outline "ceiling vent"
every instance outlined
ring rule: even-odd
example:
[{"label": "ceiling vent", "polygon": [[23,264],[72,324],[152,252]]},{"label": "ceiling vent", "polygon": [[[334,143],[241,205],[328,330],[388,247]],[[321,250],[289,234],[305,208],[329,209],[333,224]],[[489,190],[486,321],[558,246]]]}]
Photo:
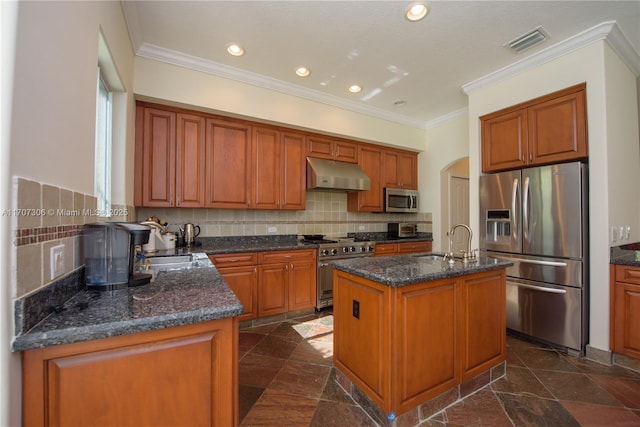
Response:
[{"label": "ceiling vent", "polygon": [[538,27],[526,33],[505,44],[504,46],[508,47],[518,53],[534,46],[546,40],[548,36],[545,30],[541,27]]}]

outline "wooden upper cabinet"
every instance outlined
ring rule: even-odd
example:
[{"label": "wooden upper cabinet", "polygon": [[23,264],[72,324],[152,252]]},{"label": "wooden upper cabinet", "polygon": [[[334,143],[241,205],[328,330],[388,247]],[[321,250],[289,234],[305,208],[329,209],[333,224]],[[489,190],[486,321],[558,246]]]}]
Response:
[{"label": "wooden upper cabinet", "polygon": [[325,138],[318,136],[307,136],[307,151],[306,155],[310,157],[341,161],[354,163],[358,163],[358,144],[343,140]]},{"label": "wooden upper cabinet", "polygon": [[382,151],[376,148],[362,145],[358,149],[358,164],[370,179],[370,190],[365,191],[351,192],[347,194],[347,207],[349,211],[374,212],[383,212],[383,190],[381,182]]},{"label": "wooden upper cabinet", "polygon": [[509,112],[503,115],[482,121],[482,163],[484,172],[521,168],[527,165],[528,151],[527,114],[526,109]]},{"label": "wooden upper cabinet", "polygon": [[241,209],[250,207],[251,199],[249,192],[251,179],[251,127],[247,124],[238,122],[213,119],[206,119],[205,178],[205,206],[213,208],[236,208]]},{"label": "wooden upper cabinet", "polygon": [[417,154],[411,153],[407,153],[400,151],[393,151],[385,150],[383,153],[383,159],[382,172],[383,176],[382,183],[382,187],[408,189],[417,190]]},{"label": "wooden upper cabinet", "polygon": [[269,128],[261,128],[255,127],[253,131],[252,154],[253,160],[253,184],[252,189],[253,199],[251,207],[257,209],[275,209],[304,210],[306,205],[305,156],[304,135],[287,132],[282,132]]},{"label": "wooden upper cabinet", "polygon": [[136,187],[137,192],[136,199],[142,206],[155,207],[169,207],[174,206],[175,184],[175,169],[176,147],[175,141],[176,113],[150,108],[138,108],[137,113],[141,120],[137,119],[137,123],[142,123],[142,132],[136,136],[136,151],[141,155],[136,159],[137,163],[136,174],[139,174]]},{"label": "wooden upper cabinet", "polygon": [[280,208],[291,210],[304,210],[306,206],[306,171],[305,148],[305,137],[301,134],[289,132],[281,132],[280,168],[281,174],[280,188],[281,194],[281,201]]},{"label": "wooden upper cabinet", "polygon": [[176,207],[204,207],[205,194],[205,117],[187,114],[177,114],[176,173]]},{"label": "wooden upper cabinet", "polygon": [[582,159],[588,157],[586,121],[586,106],[585,85],[581,84],[516,106],[481,117],[482,129],[482,158],[483,172],[491,172]]},{"label": "wooden upper cabinet", "polygon": [[530,164],[534,165],[583,158],[587,157],[585,91],[583,90],[540,103],[528,108],[528,116]]},{"label": "wooden upper cabinet", "polygon": [[252,187],[253,199],[251,207],[261,209],[279,209],[281,201],[280,194],[281,179],[280,162],[280,148],[279,131],[268,128],[253,128],[252,153]]}]

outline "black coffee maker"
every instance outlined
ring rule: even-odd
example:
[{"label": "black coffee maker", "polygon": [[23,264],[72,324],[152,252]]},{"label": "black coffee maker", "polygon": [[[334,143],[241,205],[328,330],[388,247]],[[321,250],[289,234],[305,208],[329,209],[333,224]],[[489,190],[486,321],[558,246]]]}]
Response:
[{"label": "black coffee maker", "polygon": [[150,227],[135,223],[105,222],[91,223],[84,225],[84,243],[85,277],[87,287],[92,289],[105,290],[112,290],[125,288],[129,286],[140,286],[150,282],[152,275],[144,273],[135,273],[135,266],[140,247],[148,242],[150,233]]}]

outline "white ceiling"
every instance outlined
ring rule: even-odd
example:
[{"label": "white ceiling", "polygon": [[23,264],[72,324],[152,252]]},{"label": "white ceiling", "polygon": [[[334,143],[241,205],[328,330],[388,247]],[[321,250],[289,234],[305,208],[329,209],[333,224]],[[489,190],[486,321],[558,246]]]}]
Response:
[{"label": "white ceiling", "polygon": [[[410,22],[403,16],[412,1],[123,1],[123,8],[136,54],[189,67],[399,122],[423,126],[463,111],[467,104],[467,96],[463,90],[494,72],[519,69],[542,58],[562,54],[598,39],[609,38],[612,28],[617,42],[634,72],[640,73],[640,1],[424,1],[431,8],[428,16],[420,22]],[[544,43],[517,54],[506,48],[503,44],[541,25],[550,37]],[[226,54],[226,46],[233,42],[241,44],[247,52],[241,58]],[[293,71],[302,64],[313,70],[308,78],[297,77]],[[346,90],[354,82],[364,87],[360,94],[351,94]],[[406,105],[398,107],[393,102],[406,100]]]}]

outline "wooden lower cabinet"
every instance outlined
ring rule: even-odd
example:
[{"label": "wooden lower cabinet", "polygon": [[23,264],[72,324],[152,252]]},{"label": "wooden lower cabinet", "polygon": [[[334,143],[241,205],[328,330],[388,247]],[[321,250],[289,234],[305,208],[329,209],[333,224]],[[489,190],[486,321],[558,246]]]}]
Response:
[{"label": "wooden lower cabinet", "polygon": [[506,359],[506,318],[505,307],[506,271],[502,269],[404,286],[391,287],[336,269],[334,279],[334,364],[344,373],[386,413],[393,411],[398,415],[423,403]]},{"label": "wooden lower cabinet", "polygon": [[189,325],[26,351],[22,353],[23,373],[23,425],[27,427],[36,426],[62,426],[66,427],[96,425],[126,427],[172,425],[209,426],[238,426],[238,318],[229,318]]},{"label": "wooden lower cabinet", "polygon": [[315,307],[317,295],[316,290],[316,249],[308,250],[278,251],[209,255],[211,261],[244,306],[244,313],[239,318],[245,320],[273,315]]},{"label": "wooden lower cabinet", "polygon": [[428,241],[421,241],[419,242],[386,243],[380,244],[376,244],[374,256],[383,256],[401,254],[405,254],[427,252],[432,252],[432,242]]},{"label": "wooden lower cabinet", "polygon": [[272,315],[315,307],[316,303],[316,249],[311,250],[277,251],[259,253],[258,307],[258,317]]},{"label": "wooden lower cabinet", "polygon": [[245,309],[239,320],[249,320],[257,317],[258,313],[257,307],[258,281],[257,253],[236,253],[234,254],[227,254],[209,255],[209,258],[240,301]]},{"label": "wooden lower cabinet", "polygon": [[611,317],[610,346],[613,352],[640,360],[640,267],[621,265],[611,265]]}]

